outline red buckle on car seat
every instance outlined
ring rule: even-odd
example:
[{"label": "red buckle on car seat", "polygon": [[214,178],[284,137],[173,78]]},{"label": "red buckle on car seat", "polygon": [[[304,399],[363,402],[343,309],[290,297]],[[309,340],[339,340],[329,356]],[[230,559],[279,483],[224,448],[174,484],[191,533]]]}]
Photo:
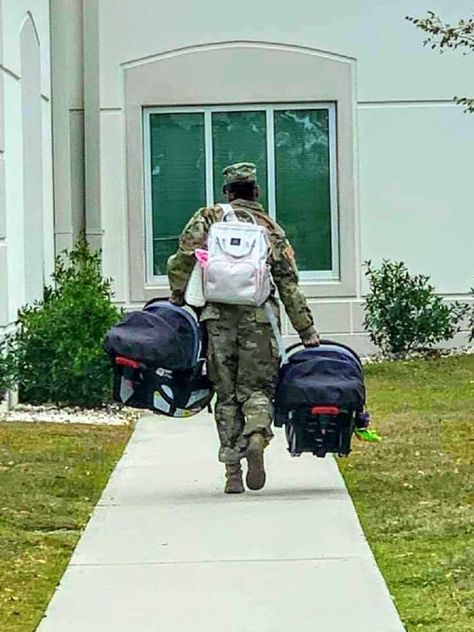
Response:
[{"label": "red buckle on car seat", "polygon": [[121,356],[117,356],[115,359],[115,363],[120,366],[124,366],[136,369],[140,368],[140,363],[134,360]]},{"label": "red buckle on car seat", "polygon": [[322,414],[327,415],[338,415],[340,411],[338,407],[334,406],[315,406],[311,408],[311,414],[314,415]]}]

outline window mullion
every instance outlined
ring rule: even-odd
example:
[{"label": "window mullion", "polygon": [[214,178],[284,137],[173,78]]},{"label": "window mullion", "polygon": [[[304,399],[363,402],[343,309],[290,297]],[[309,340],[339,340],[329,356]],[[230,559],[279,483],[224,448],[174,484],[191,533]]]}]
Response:
[{"label": "window mullion", "polygon": [[214,205],[214,191],[213,172],[214,168],[213,163],[213,142],[212,119],[212,111],[208,108],[204,113],[205,143],[205,158],[206,166],[205,170],[206,178],[206,206],[210,207]]},{"label": "window mullion", "polygon": [[151,161],[152,157],[151,134],[150,125],[151,127],[151,112],[146,110],[143,113],[144,151],[145,200],[145,238],[146,260],[146,282],[150,281],[154,276],[153,219],[152,188]]},{"label": "window mullion", "polygon": [[332,269],[337,279],[340,274],[339,236],[338,229],[339,224],[338,209],[337,161],[336,111],[335,105],[329,105],[328,110],[329,153],[330,195],[331,229],[332,261]]},{"label": "window mullion", "polygon": [[271,218],[276,220],[276,201],[275,178],[275,145],[274,122],[274,116],[273,109],[269,108],[266,111],[267,145],[267,179],[268,201],[268,213]]}]

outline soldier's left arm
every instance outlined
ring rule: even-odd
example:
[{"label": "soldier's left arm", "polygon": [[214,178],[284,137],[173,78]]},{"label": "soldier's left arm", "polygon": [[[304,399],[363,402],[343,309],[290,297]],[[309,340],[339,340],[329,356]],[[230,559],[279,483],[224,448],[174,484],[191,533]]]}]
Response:
[{"label": "soldier's left arm", "polygon": [[168,259],[167,268],[169,282],[171,290],[171,297],[178,302],[183,302],[184,292],[190,276],[194,267],[196,260],[194,253],[196,249],[205,247],[207,236],[211,222],[207,209],[200,209],[191,219],[185,227],[180,237],[178,251]]},{"label": "soldier's left arm", "polygon": [[303,340],[316,335],[316,331],[313,316],[304,295],[299,286],[299,277],[293,250],[283,231],[278,227],[271,237],[272,247],[272,258],[271,273],[288,316],[294,328]]}]

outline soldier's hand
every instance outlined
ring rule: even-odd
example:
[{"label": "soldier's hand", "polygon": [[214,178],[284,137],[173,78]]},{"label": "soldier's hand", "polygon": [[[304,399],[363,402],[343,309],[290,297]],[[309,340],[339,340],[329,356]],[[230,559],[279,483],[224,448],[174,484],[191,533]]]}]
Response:
[{"label": "soldier's hand", "polygon": [[319,334],[316,332],[310,336],[302,339],[302,342],[305,348],[312,348],[320,346],[320,338]]},{"label": "soldier's hand", "polygon": [[185,303],[184,298],[184,294],[180,292],[173,292],[169,298],[168,300],[170,304],[176,305],[182,307]]}]

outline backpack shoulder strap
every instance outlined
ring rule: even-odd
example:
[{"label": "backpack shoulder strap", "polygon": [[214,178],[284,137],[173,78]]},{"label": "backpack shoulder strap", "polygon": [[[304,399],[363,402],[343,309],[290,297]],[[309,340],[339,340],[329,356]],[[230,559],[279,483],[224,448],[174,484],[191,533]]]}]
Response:
[{"label": "backpack shoulder strap", "polygon": [[269,215],[264,212],[254,211],[256,219],[260,221],[261,225],[264,225],[266,229],[273,233],[278,231],[281,232],[281,228],[279,226]]},{"label": "backpack shoulder strap", "polygon": [[218,205],[223,211],[223,217],[222,221],[238,221],[238,218],[231,204],[227,203],[222,203]]}]

